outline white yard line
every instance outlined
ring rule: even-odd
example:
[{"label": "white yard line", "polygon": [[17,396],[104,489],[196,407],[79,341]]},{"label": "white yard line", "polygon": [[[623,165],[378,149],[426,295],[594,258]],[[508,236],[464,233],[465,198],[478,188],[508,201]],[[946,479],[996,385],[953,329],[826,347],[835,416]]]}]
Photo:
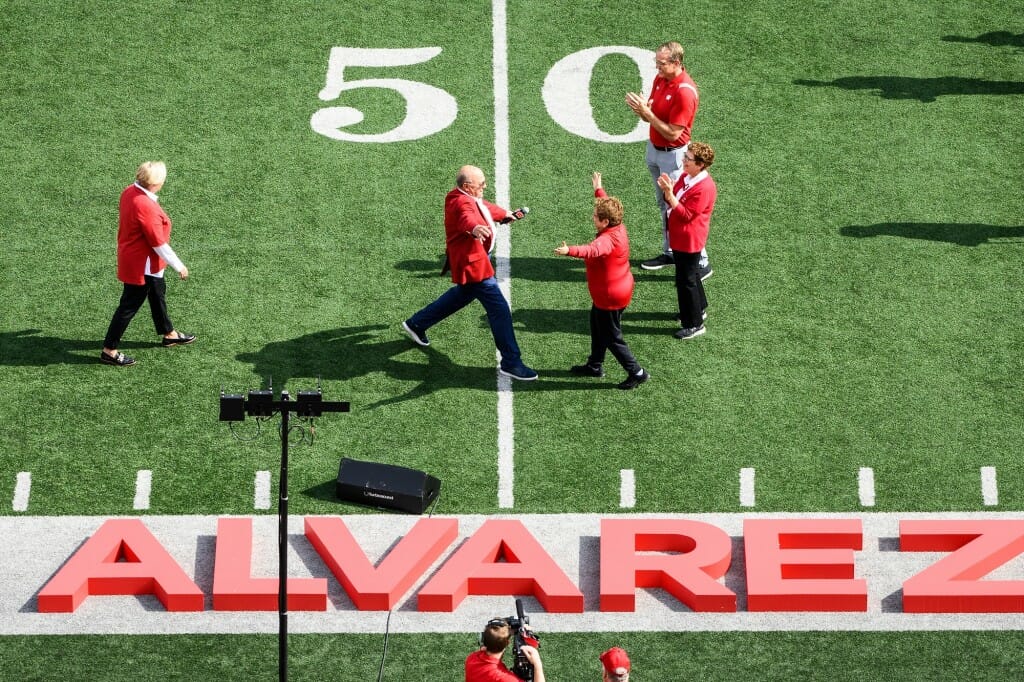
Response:
[{"label": "white yard line", "polygon": [[12,510],[16,512],[23,512],[27,511],[30,496],[31,486],[31,472],[18,472],[16,479],[16,485],[14,495],[12,502]]},{"label": "white yard line", "polygon": [[[507,13],[505,0],[493,0],[492,9],[493,74],[494,92],[495,165],[492,179],[496,204],[508,208],[510,197],[509,122],[508,118],[509,102],[507,36]],[[498,374],[497,383],[498,479],[498,506],[505,510],[514,507],[514,420],[512,380]],[[500,288],[511,307],[510,244],[509,227],[498,228],[495,243],[495,256],[496,276]]]},{"label": "white yard line", "polygon": [[873,507],[875,504],[875,482],[873,469],[869,467],[863,467],[859,469],[858,482],[859,497],[861,506],[866,507]]},{"label": "white yard line", "polygon": [[740,472],[740,505],[743,507],[755,507],[755,468],[742,468]]},{"label": "white yard line", "polygon": [[997,506],[999,502],[998,499],[998,488],[995,467],[989,466],[981,467],[981,482],[984,506]]},{"label": "white yard line", "polygon": [[636,505],[635,488],[635,473],[633,469],[622,469],[620,472],[620,508],[632,508]]},{"label": "white yard line", "polygon": [[258,471],[256,474],[254,488],[254,508],[258,510],[266,510],[270,508],[271,480],[271,476],[269,471]]},{"label": "white yard line", "polygon": [[148,510],[150,506],[150,499],[152,483],[152,470],[140,470],[137,472],[136,485],[136,490],[133,505],[133,509],[140,510]]}]

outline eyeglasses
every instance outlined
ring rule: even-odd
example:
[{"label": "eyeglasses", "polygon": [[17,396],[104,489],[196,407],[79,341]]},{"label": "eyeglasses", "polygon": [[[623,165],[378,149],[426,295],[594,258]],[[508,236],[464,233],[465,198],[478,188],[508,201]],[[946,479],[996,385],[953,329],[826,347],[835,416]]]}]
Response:
[{"label": "eyeglasses", "polygon": [[655,62],[656,66],[660,67],[666,65],[673,62],[674,61],[670,59],[666,60],[661,60],[655,59]]},{"label": "eyeglasses", "polygon": [[696,160],[694,156],[686,154],[684,154],[684,159],[685,161],[696,162]]}]

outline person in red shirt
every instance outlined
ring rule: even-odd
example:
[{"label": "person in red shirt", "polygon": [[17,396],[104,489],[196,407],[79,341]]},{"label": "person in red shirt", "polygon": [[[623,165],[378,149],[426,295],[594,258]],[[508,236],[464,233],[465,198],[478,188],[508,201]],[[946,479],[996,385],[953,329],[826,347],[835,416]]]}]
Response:
[{"label": "person in red shirt", "polygon": [[625,651],[618,647],[613,647],[601,654],[600,659],[603,669],[602,682],[629,682],[629,678],[631,667],[630,659]]},{"label": "person in red shirt", "polygon": [[[465,663],[465,682],[519,682],[519,678],[510,671],[501,660],[512,639],[512,631],[507,621],[496,617],[488,622],[480,637],[480,648],[467,656]],[[534,682],[546,682],[539,650],[533,646],[525,645],[520,648],[534,668]]]},{"label": "person in red shirt", "polygon": [[538,379],[538,373],[524,364],[514,332],[510,307],[499,286],[489,255],[498,221],[515,221],[518,216],[482,198],[487,179],[480,168],[467,165],[458,170],[456,185],[445,197],[444,219],[446,242],[446,256],[450,269],[453,286],[437,299],[402,322],[401,327],[413,342],[422,347],[431,345],[425,331],[461,309],[476,299],[483,305],[496,346],[501,356],[499,374],[517,380],[530,381]]},{"label": "person in red shirt", "polygon": [[[669,242],[666,213],[668,209],[658,185],[658,178],[666,172],[675,183],[682,171],[682,159],[690,139],[693,125],[699,102],[699,95],[696,85],[683,65],[684,49],[678,42],[667,42],[659,46],[655,53],[655,63],[658,73],[654,80],[649,97],[645,99],[639,93],[626,93],[626,103],[641,119],[649,123],[649,138],[645,158],[652,180],[662,220],[663,232],[662,254],[641,263],[642,269],[655,270],[675,264]],[[701,280],[706,280],[712,273],[706,250],[702,249],[700,263]]]},{"label": "person in red shirt", "polygon": [[107,331],[100,356],[101,363],[119,366],[130,366],[136,361],[117,350],[124,332],[144,301],[148,300],[156,332],[162,336],[162,346],[170,346],[192,343],[196,337],[176,330],[168,316],[166,304],[166,284],[163,277],[166,265],[170,264],[183,280],[188,278],[189,271],[170,246],[171,222],[159,204],[157,194],[164,185],[167,174],[166,164],[159,161],[147,161],[140,165],[136,174],[136,181],[122,192],[119,204],[119,226],[117,240],[117,277],[123,284],[122,296]]},{"label": "person in red shirt", "polygon": [[628,235],[623,220],[623,208],[619,199],[607,196],[602,187],[601,174],[594,172],[592,182],[596,198],[592,219],[598,235],[587,245],[568,246],[564,241],[554,252],[559,255],[584,259],[588,286],[593,303],[590,313],[591,351],[586,363],[571,367],[570,372],[577,375],[599,377],[604,377],[603,363],[606,351],[610,351],[627,373],[627,378],[618,385],[620,389],[631,390],[650,379],[649,373],[640,366],[623,337],[621,326],[622,314],[631,301],[634,288],[634,280],[630,270]]},{"label": "person in red shirt", "polygon": [[676,265],[675,278],[678,299],[679,317],[682,328],[674,334],[678,339],[690,339],[705,333],[704,319],[707,300],[699,272],[700,253],[707,241],[711,216],[717,196],[717,188],[707,170],[714,162],[714,151],[707,143],[691,142],[684,157],[682,175],[675,183],[667,173],[659,177],[658,184],[669,207],[668,218],[669,237]]}]

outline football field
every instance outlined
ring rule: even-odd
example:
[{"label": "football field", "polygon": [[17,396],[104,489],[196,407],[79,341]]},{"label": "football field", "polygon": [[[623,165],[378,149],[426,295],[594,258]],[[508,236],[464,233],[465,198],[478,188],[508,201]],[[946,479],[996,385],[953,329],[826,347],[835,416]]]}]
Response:
[{"label": "football field", "polygon": [[[217,419],[219,391],[315,389],[352,407],[296,434],[288,473],[292,517],[379,514],[334,498],[340,457],[412,467],[443,481],[435,518],[530,518],[537,526],[566,524],[551,554],[585,564],[598,543],[589,520],[574,536],[569,519],[715,516],[739,546],[743,515],[877,518],[880,536],[865,536],[882,567],[899,517],[1024,519],[1024,288],[1024,134],[1024,7],[1015,2],[904,1],[685,3],[490,1],[448,2],[70,2],[59,5],[8,0],[0,4],[0,486],[8,542],[0,573],[30,591],[0,611],[1,679],[273,679],[278,668],[272,627],[189,626],[92,629],[88,614],[36,614],[35,596],[67,556],[33,549],[57,542],[40,529],[95,528],[106,518],[129,517],[185,531],[189,573],[202,585],[213,569],[199,555],[217,516],[255,516],[263,529],[277,509],[278,422],[246,421],[231,431]],[[1012,617],[901,619],[895,628],[836,614],[750,627],[749,613],[706,625],[656,589],[650,601],[687,621],[682,627],[602,619],[591,594],[583,616],[547,613],[530,600],[549,680],[599,680],[598,653],[615,644],[631,652],[636,680],[838,679],[1021,679],[1024,634]],[[719,196],[710,228],[707,335],[679,342],[672,271],[638,268],[660,248],[660,221],[643,156],[648,129],[623,102],[626,91],[645,91],[654,75],[653,49],[668,39],[681,42],[701,99],[692,138],[713,145]],[[488,200],[532,212],[501,235],[495,257],[525,361],[541,375],[532,384],[500,378],[484,310],[475,303],[430,330],[430,348],[412,345],[399,324],[451,286],[439,273],[444,249],[443,199],[463,163],[485,170]],[[168,276],[168,308],[177,328],[199,336],[194,345],[162,349],[145,310],[135,318],[120,347],[139,363],[118,369],[97,361],[104,333],[121,291],[115,268],[118,195],[146,159],[164,159],[170,171],[159,201],[175,224],[171,243],[192,272],[187,281]],[[626,340],[653,380],[633,391],[615,390],[623,371],[609,358],[603,380],[569,374],[589,353],[589,301],[582,262],[552,255],[553,247],[590,241],[593,171],[625,206],[637,291],[622,320]],[[343,625],[312,625],[291,636],[293,679],[377,679],[387,611],[360,612],[338,597]],[[481,623],[471,596],[448,622],[412,618],[389,636],[384,680],[457,679]],[[869,611],[891,611],[900,583],[890,577]],[[148,598],[119,598],[151,623],[163,607]],[[1024,558],[1014,556],[1002,577],[1024,581]],[[321,564],[292,562],[301,575],[328,577]],[[260,560],[273,572],[273,531]]]}]

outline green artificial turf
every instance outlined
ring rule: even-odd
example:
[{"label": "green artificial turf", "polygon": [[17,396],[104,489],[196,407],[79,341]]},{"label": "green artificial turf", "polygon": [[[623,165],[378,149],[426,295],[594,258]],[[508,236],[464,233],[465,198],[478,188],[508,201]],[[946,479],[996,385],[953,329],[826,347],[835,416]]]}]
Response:
[{"label": "green artificial turf", "polygon": [[[857,470],[874,468],[878,511],[983,511],[978,469],[998,468],[999,512],[1024,509],[1022,372],[1024,157],[1019,123],[1024,83],[1024,14],[1015,2],[696,2],[659,9],[621,0],[557,4],[515,0],[508,5],[510,204],[533,209],[512,231],[512,301],[519,344],[542,380],[514,386],[515,512],[618,512],[619,469],[636,471],[638,512],[735,512],[740,468],[757,469],[757,512],[858,511]],[[314,446],[292,448],[290,478],[293,514],[362,513],[332,498],[338,459],[352,457],[424,469],[444,481],[438,514],[497,513],[497,403],[493,341],[476,304],[432,329],[430,349],[414,348],[397,325],[449,286],[437,273],[443,246],[441,202],[460,164],[475,163],[495,181],[490,3],[120,3],[94,0],[60,5],[7,1],[0,15],[0,472],[10,491],[18,471],[33,474],[29,515],[131,515],[136,471],[154,472],[150,514],[251,514],[255,471],[278,468],[277,424],[240,424],[238,440],[217,419],[218,393],[272,385],[295,391],[321,383],[326,400],[351,400],[353,412],[320,420]],[[609,357],[607,379],[589,382],[567,374],[588,353],[587,292],[581,263],[551,255],[556,244],[590,239],[591,171],[624,201],[634,263],[655,254],[661,239],[641,143],[613,144],[580,138],[553,121],[540,95],[553,64],[579,50],[607,44],[651,48],[671,38],[682,41],[702,98],[693,136],[715,146],[719,198],[711,228],[708,334],[689,343],[674,340],[672,272],[636,272],[636,297],[624,317],[625,337],[654,380],[629,394],[613,389],[622,374]],[[1013,679],[1020,633],[549,635],[551,679],[585,679],[576,669],[611,643],[627,643],[645,679]],[[273,637],[4,637],[0,677],[12,679],[253,679],[275,674]],[[122,371],[97,363],[102,337],[121,290],[115,276],[116,201],[140,161],[160,158],[170,167],[161,202],[174,222],[173,245],[193,275],[168,281],[170,314],[178,327],[200,337],[192,347],[161,349],[144,310],[131,325],[121,348],[140,362]],[[442,49],[427,62],[394,68],[350,67],[346,79],[402,78],[442,88],[459,102],[453,125],[416,141],[364,144],[329,140],[309,127],[318,108],[345,104],[367,114],[351,132],[376,135],[394,128],[405,114],[402,96],[381,87],[348,91],[336,103],[319,100],[332,46]],[[378,637],[295,637],[297,679],[373,679]],[[454,678],[472,636],[395,636],[386,679]],[[621,97],[641,84],[631,59],[614,54],[596,63],[589,87],[593,119],[608,134],[626,134],[636,123]]]}]

